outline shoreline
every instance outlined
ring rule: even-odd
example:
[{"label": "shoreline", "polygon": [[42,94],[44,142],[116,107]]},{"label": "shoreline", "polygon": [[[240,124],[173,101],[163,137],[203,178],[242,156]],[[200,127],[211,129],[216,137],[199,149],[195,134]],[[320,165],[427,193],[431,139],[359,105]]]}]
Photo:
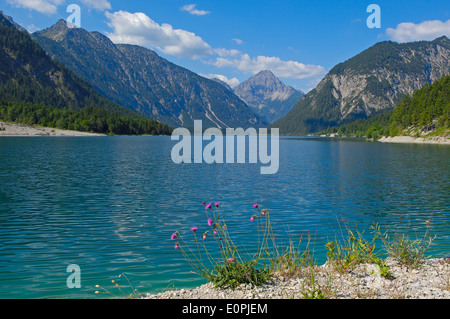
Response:
[{"label": "shoreline", "polygon": [[106,134],[94,133],[82,132],[70,130],[64,130],[60,129],[37,126],[31,126],[23,124],[19,124],[4,122],[0,121],[0,137],[44,137],[48,136],[55,137],[60,137],[64,136],[68,137],[77,136],[107,136]]},{"label": "shoreline", "polygon": [[382,138],[378,140],[378,142],[385,143],[403,143],[408,144],[406,143],[413,144],[431,144],[446,145],[450,145],[450,137],[438,136],[426,138],[414,138],[409,136],[405,136],[387,137],[383,136]]},{"label": "shoreline", "polygon": [[[252,287],[248,285],[242,285],[234,290],[215,288],[211,282],[192,289],[173,289],[157,294],[143,293],[140,299],[305,299],[305,293],[307,297],[312,291],[319,289],[326,299],[450,299],[450,262],[449,258],[441,259],[425,259],[419,269],[410,269],[391,258],[387,258],[385,261],[392,275],[390,279],[381,276],[379,266],[372,264],[361,264],[343,273],[336,271],[328,262],[321,266],[314,266],[306,267],[295,277],[284,277],[280,275],[275,276],[261,287]],[[315,277],[311,283],[311,275]]]}]

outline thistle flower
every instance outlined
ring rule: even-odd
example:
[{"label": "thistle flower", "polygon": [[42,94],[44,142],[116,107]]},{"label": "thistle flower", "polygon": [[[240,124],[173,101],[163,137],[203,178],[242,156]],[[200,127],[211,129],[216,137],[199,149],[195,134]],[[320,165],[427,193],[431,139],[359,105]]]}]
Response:
[{"label": "thistle flower", "polygon": [[193,226],[190,230],[195,233],[196,232],[198,228],[194,226],[194,228]]},{"label": "thistle flower", "polygon": [[175,244],[174,248],[177,249],[179,248],[178,242],[177,244]]},{"label": "thistle flower", "polygon": [[208,224],[209,226],[213,226],[213,224],[214,224],[212,219],[210,217],[208,220]]},{"label": "thistle flower", "polygon": [[205,209],[211,209],[211,203],[208,203],[205,207]]},{"label": "thistle flower", "polygon": [[219,202],[215,202],[215,206],[218,207],[219,207],[220,203]]},{"label": "thistle flower", "polygon": [[207,232],[205,232],[202,236],[201,238],[204,240],[205,240],[207,236]]},{"label": "thistle flower", "polygon": [[204,200],[202,203],[205,207],[206,204]]},{"label": "thistle flower", "polygon": [[258,208],[258,204],[256,203],[254,203],[253,206],[254,208]]},{"label": "thistle flower", "polygon": [[253,215],[250,219],[251,222],[254,222],[255,221],[255,217],[257,216]]},{"label": "thistle flower", "polygon": [[171,240],[173,240],[177,238],[177,233],[173,233],[171,236]]}]

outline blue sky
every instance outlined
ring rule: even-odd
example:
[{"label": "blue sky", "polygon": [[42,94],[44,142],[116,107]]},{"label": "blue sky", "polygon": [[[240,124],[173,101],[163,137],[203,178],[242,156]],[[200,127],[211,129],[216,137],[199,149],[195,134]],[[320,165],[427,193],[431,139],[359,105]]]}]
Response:
[{"label": "blue sky", "polygon": [[[288,0],[158,0],[117,1],[113,0],[0,0],[1,9],[30,32],[49,27],[59,20],[68,18],[67,7],[71,4],[78,4],[81,9],[81,27],[90,31],[98,31],[110,37],[114,42],[138,44],[154,50],[161,56],[176,64],[208,77],[218,76],[233,86],[264,69],[270,69],[285,83],[303,91],[311,91],[333,66],[350,58],[378,42],[388,40],[403,42],[430,40],[442,35],[450,36],[450,5],[448,0],[420,1],[408,0],[382,1],[376,0],[366,1],[360,0],[334,1],[316,0],[312,1]],[[381,12],[381,28],[368,28],[366,20],[373,12],[366,12],[369,4],[377,4]]]}]

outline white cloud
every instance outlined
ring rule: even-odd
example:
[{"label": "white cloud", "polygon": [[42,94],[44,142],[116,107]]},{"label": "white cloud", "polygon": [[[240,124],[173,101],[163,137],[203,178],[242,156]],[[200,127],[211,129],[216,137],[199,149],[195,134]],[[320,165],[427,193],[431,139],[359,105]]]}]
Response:
[{"label": "white cloud", "polygon": [[167,54],[175,56],[197,59],[201,57],[210,56],[214,53],[212,48],[202,38],[191,32],[180,29],[174,29],[170,24],[158,24],[143,13],[131,13],[124,11],[120,11],[113,13],[106,12],[106,15],[109,20],[108,25],[113,29],[113,33],[108,34],[109,38],[115,43],[123,43],[139,45],[153,49],[157,49]]},{"label": "white cloud", "polygon": [[223,57],[233,57],[238,56],[242,54],[242,52],[238,50],[232,49],[216,48],[218,49],[214,49],[214,51],[218,56]]},{"label": "white cloud", "polygon": [[35,10],[41,13],[48,14],[55,14],[57,11],[57,7],[65,2],[65,0],[7,0],[8,3],[16,7],[27,8],[25,9]]},{"label": "white cloud", "polygon": [[102,11],[111,10],[112,8],[110,2],[107,0],[81,0],[82,3],[88,7],[97,10]]},{"label": "white cloud", "polygon": [[37,31],[41,30],[41,29],[37,27],[33,24],[30,25],[26,28],[29,33],[33,33]]},{"label": "white cloud", "polygon": [[232,88],[240,84],[240,81],[236,78],[234,77],[230,79],[227,77],[221,74],[214,74],[210,73],[205,75],[203,73],[202,76],[207,78],[209,79],[213,79],[215,78],[220,80],[228,84]]},{"label": "white cloud", "polygon": [[322,66],[316,65],[308,65],[295,61],[284,61],[277,57],[258,56],[255,58],[251,58],[248,54],[244,53],[236,57],[219,57],[212,61],[207,62],[219,68],[231,67],[244,72],[255,74],[263,70],[270,70],[278,77],[294,79],[302,79],[321,76],[325,75],[325,70]]},{"label": "white cloud", "polygon": [[395,28],[388,28],[386,32],[387,34],[392,40],[400,42],[405,42],[425,40],[433,40],[441,36],[445,35],[450,38],[450,20],[443,22],[439,20],[433,20],[431,21],[425,21],[421,23],[417,24],[411,23],[409,22],[405,23],[401,23]]},{"label": "white cloud", "polygon": [[[125,43],[138,45],[157,50],[169,55],[194,59],[209,58],[201,62],[220,68],[231,68],[248,73],[255,74],[263,70],[270,70],[277,76],[282,78],[299,79],[322,77],[325,73],[324,67],[317,65],[309,65],[294,61],[284,61],[277,57],[271,57],[263,56],[251,57],[247,54],[235,49],[213,48],[199,36],[191,32],[180,29],[175,29],[169,24],[159,24],[143,13],[132,13],[124,11],[113,12],[115,13],[106,12],[105,14],[109,21],[108,24],[114,31],[108,34],[109,38],[115,43]],[[231,86],[236,84],[237,79],[233,79],[221,78]]]},{"label": "white cloud", "polygon": [[189,4],[180,8],[180,10],[185,11],[193,15],[197,15],[201,16],[206,15],[210,13],[210,11],[200,10],[196,9],[196,4]]},{"label": "white cloud", "polygon": [[236,38],[233,38],[232,41],[233,41],[237,44],[240,45],[244,44],[244,41],[240,39]]}]

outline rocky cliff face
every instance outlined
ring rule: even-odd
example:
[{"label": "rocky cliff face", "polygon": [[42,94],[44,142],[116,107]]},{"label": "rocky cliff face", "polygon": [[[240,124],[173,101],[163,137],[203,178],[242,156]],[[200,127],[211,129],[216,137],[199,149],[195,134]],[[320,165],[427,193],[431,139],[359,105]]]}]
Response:
[{"label": "rocky cliff face", "polygon": [[170,125],[177,126],[192,127],[194,120],[203,120],[204,127],[260,127],[268,124],[232,92],[217,82],[207,79],[174,64],[160,57],[153,51],[139,46],[114,44],[105,36],[97,32],[89,32],[83,29],[70,29],[62,20],[50,28],[34,33],[33,38],[54,58],[64,64],[75,73],[86,80],[105,96],[119,104]]},{"label": "rocky cliff face", "polygon": [[254,76],[234,88],[234,92],[260,115],[266,119],[271,123],[287,114],[293,107],[305,94],[300,91],[298,91],[291,87],[286,85],[281,81],[269,70],[265,70],[260,72]]},{"label": "rocky cliff face", "polygon": [[353,58],[338,65],[330,71],[317,87],[298,103],[288,115],[273,125],[280,128],[283,133],[298,133],[303,134],[312,133],[359,118],[366,118],[383,111],[393,109],[398,102],[404,97],[423,87],[426,83],[431,83],[445,75],[450,73],[450,40],[444,36],[433,41],[425,41],[401,44],[390,42],[381,42]]}]

